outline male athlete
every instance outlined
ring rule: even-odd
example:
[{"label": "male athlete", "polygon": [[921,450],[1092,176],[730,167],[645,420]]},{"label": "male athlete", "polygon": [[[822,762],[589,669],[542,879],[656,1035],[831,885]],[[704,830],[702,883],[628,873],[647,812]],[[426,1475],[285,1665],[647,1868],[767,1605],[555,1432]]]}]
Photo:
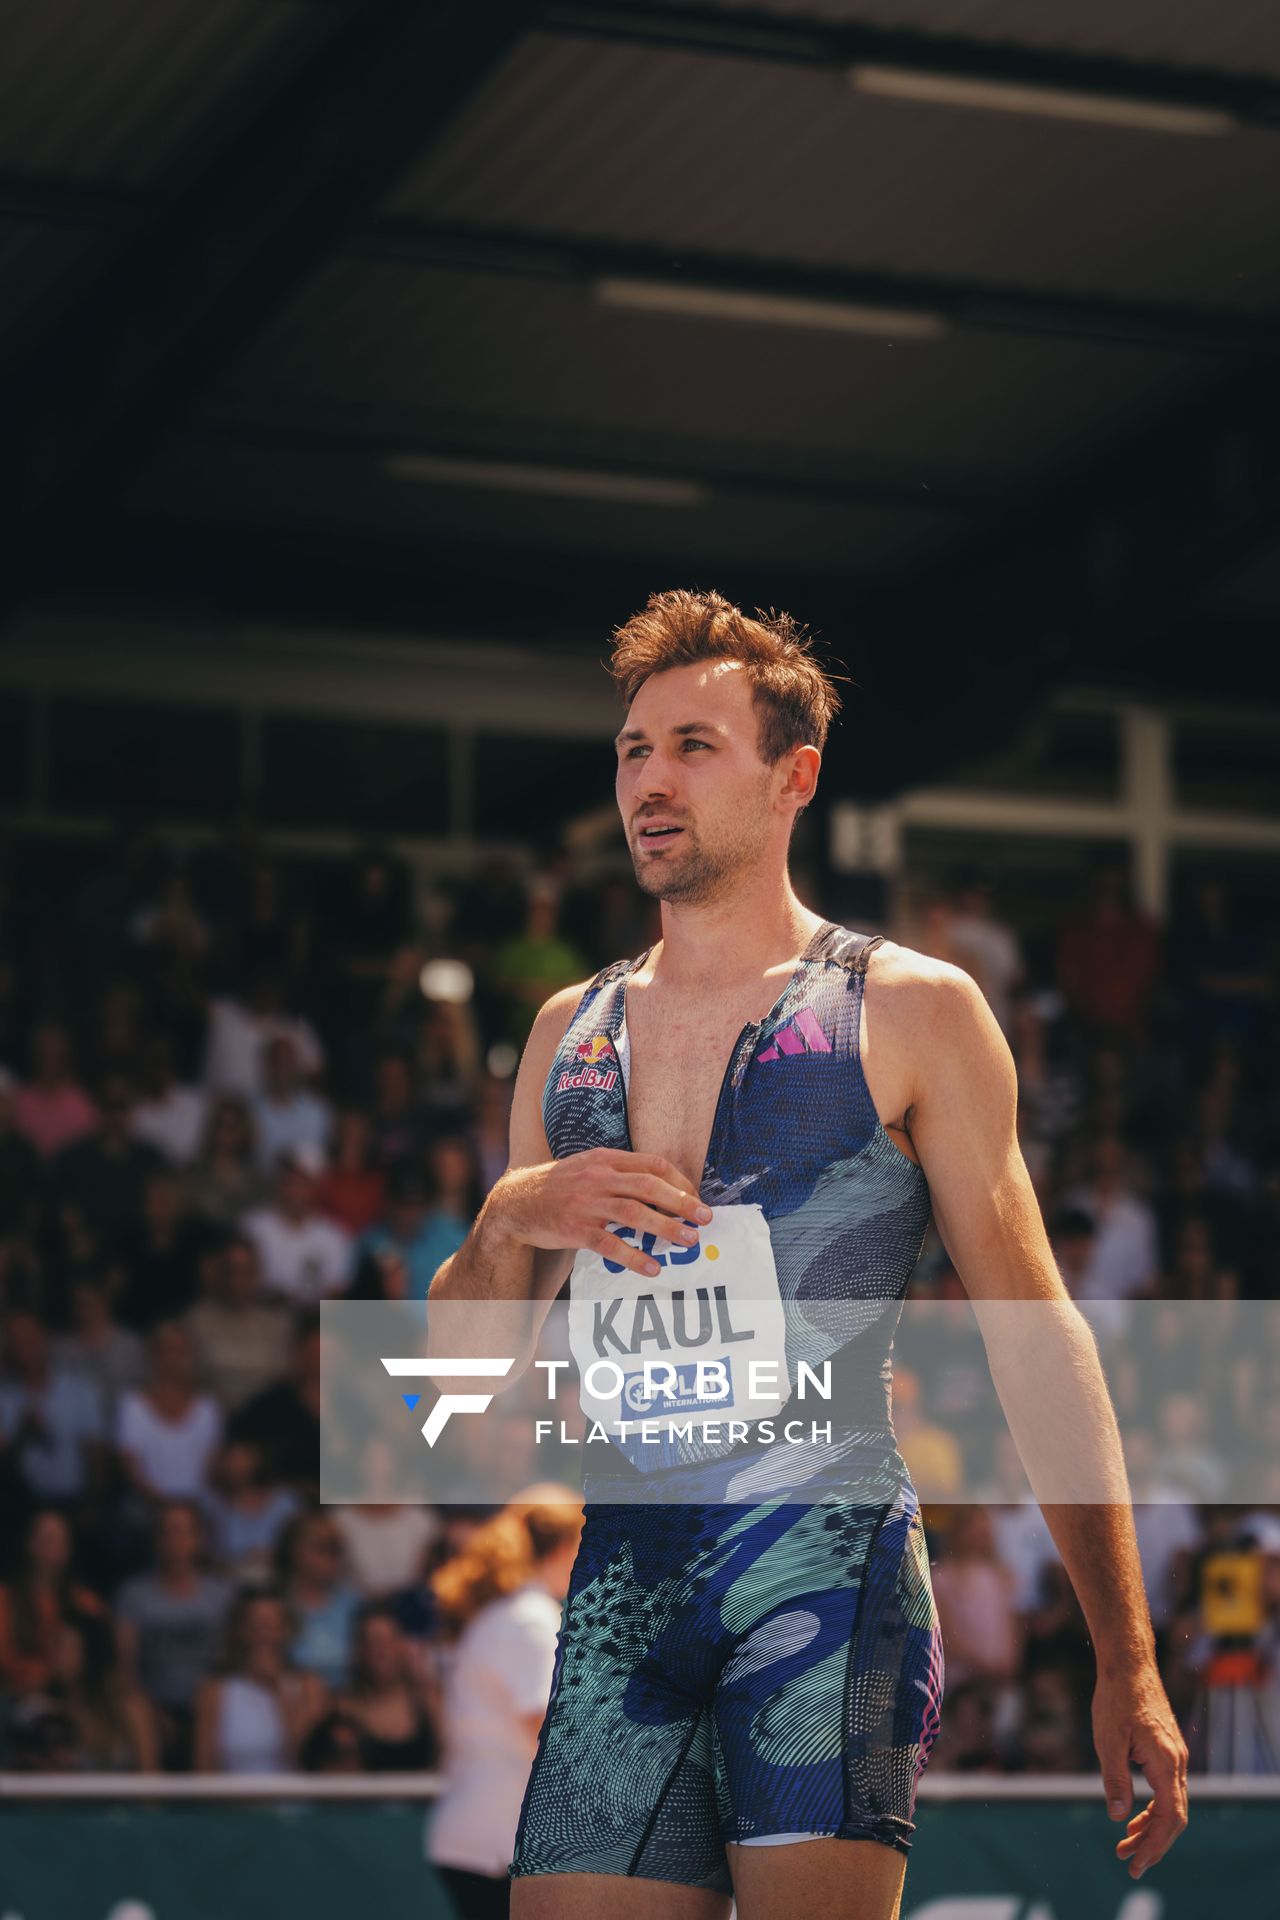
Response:
[{"label": "male athlete", "polygon": [[[1056,1317],[1054,1367],[1074,1380],[1097,1465],[1115,1501],[1045,1506],[1045,1514],[1086,1616],[1098,1662],[1092,1726],[1113,1819],[1131,1811],[1131,1762],[1141,1766],[1154,1793],[1115,1848],[1134,1879],[1159,1860],[1186,1823],[1186,1751],[1157,1672],[1115,1420],[1089,1331],[1069,1307],[1015,1138],[1015,1070],[1000,1031],[973,982],[955,967],[835,927],[801,905],[788,881],[787,848],[796,818],[813,798],[835,693],[787,615],[750,619],[716,593],[659,593],[617,633],[612,670],[629,710],[617,741],[617,797],[640,887],[661,901],[661,941],[647,953],[554,996],[541,1010],[521,1064],[512,1117],[510,1162],[462,1248],[436,1274],[432,1298],[548,1301],[600,1263],[656,1281],[655,1241],[693,1251],[736,1233],[755,1272],[801,1318],[814,1301],[901,1300],[931,1212],[974,1302],[1038,1302]],[[940,1636],[915,1496],[885,1406],[838,1461],[850,1492],[729,1504],[589,1504],[513,1865],[512,1912],[521,1920],[723,1920],[734,1898],[740,1920],[897,1920],[917,1781],[937,1731],[942,1679]],[[997,1386],[1026,1459],[1035,1403],[992,1359]],[[890,1334],[872,1324],[868,1379],[887,1381]]]}]

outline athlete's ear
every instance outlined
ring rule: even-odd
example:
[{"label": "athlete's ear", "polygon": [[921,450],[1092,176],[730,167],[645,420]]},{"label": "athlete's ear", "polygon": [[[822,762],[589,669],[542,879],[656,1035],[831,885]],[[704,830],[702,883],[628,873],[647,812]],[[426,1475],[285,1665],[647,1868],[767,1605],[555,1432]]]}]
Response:
[{"label": "athlete's ear", "polygon": [[806,745],[793,750],[782,764],[787,774],[779,797],[797,800],[797,812],[807,806],[813,800],[821,763],[821,754],[816,747]]}]

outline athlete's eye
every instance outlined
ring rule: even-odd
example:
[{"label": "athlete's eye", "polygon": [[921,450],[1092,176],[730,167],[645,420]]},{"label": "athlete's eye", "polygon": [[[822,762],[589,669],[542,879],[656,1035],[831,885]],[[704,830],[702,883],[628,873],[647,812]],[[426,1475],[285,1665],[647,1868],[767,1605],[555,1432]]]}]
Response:
[{"label": "athlete's eye", "polygon": [[[633,760],[644,757],[650,754],[652,750],[651,746],[646,743],[637,743],[626,750],[622,758],[628,760]],[[687,737],[681,741],[682,750],[692,748],[710,749],[712,743],[697,738]]]}]

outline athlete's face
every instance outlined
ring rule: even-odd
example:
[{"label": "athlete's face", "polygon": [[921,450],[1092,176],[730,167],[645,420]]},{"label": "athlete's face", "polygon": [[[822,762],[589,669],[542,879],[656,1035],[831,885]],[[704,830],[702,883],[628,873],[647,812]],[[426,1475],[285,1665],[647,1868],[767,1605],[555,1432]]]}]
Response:
[{"label": "athlete's face", "polygon": [[818,757],[813,749],[801,749],[771,768],[759,756],[759,719],[741,663],[725,660],[674,668],[650,677],[638,691],[618,740],[617,798],[639,884],[652,897],[694,904],[722,896],[743,874],[774,855],[783,861],[796,801],[795,775],[811,789]]}]

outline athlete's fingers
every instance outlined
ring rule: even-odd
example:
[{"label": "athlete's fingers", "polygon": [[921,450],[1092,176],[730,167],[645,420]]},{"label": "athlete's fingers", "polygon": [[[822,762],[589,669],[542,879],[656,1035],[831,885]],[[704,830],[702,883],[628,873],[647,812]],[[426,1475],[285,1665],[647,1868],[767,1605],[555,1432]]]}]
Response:
[{"label": "athlete's fingers", "polygon": [[636,1199],[648,1202],[666,1215],[707,1224],[712,1218],[711,1209],[705,1206],[695,1194],[675,1186],[658,1176],[650,1174],[622,1174],[618,1184],[621,1191]]},{"label": "athlete's fingers", "polygon": [[655,1276],[660,1270],[656,1262],[637,1247],[630,1245],[606,1230],[602,1229],[588,1236],[584,1243],[589,1249],[604,1258],[618,1263],[627,1269],[648,1278]]},{"label": "athlete's fingers", "polygon": [[681,1221],[674,1220],[666,1214],[645,1206],[638,1201],[624,1202],[614,1209],[614,1224],[627,1226],[644,1233],[651,1233],[664,1240],[694,1246],[698,1239],[697,1230]]},{"label": "athlete's fingers", "polygon": [[1152,1809],[1150,1802],[1146,1807],[1142,1808],[1129,1822],[1124,1836],[1117,1845],[1115,1850],[1118,1857],[1125,1859],[1129,1858],[1141,1843],[1149,1827]]},{"label": "athlete's fingers", "polygon": [[1180,1752],[1171,1746],[1160,1745],[1142,1765],[1153,1793],[1153,1799],[1131,1823],[1127,1840],[1137,1837],[1137,1845],[1126,1850],[1131,1876],[1137,1878],[1161,1858],[1188,1823],[1185,1773]]},{"label": "athlete's fingers", "polygon": [[1172,1816],[1153,1801],[1136,1816],[1129,1833],[1117,1846],[1117,1857],[1129,1865],[1131,1878],[1137,1878],[1159,1860],[1181,1830],[1181,1826],[1172,1820]]},{"label": "athlete's fingers", "polygon": [[1130,1755],[1130,1734],[1126,1723],[1107,1730],[1097,1743],[1097,1747],[1109,1816],[1114,1820],[1125,1819],[1132,1808],[1133,1794]]}]

